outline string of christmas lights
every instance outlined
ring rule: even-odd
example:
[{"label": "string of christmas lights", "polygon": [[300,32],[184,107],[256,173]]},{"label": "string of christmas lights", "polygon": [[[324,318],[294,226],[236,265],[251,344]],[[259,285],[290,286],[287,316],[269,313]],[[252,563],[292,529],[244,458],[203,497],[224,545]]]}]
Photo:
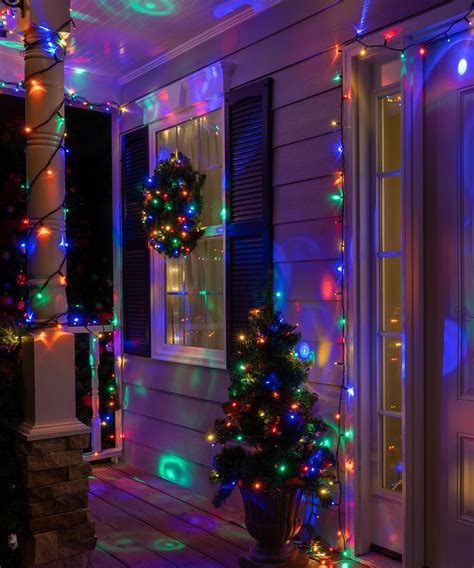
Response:
[{"label": "string of christmas lights", "polygon": [[[368,43],[363,39],[365,35],[370,35],[370,32],[365,34],[359,29],[355,36],[340,45],[347,47],[355,43],[361,44],[361,55],[365,55],[369,49],[377,48],[381,48],[400,53],[402,59],[404,59],[406,50],[412,47],[419,47],[421,56],[425,54],[425,46],[439,39],[446,38],[449,42],[449,34],[456,25],[464,21],[468,23],[469,27],[473,25],[472,17],[474,13],[474,2],[472,2],[469,9],[462,15],[454,20],[447,26],[445,30],[438,32],[431,37],[421,42],[415,42],[407,44],[402,47],[393,46],[389,43],[394,37],[394,33],[386,32],[383,43]],[[108,112],[116,110],[122,113],[127,112],[129,106],[136,103],[138,98],[121,103],[113,100],[106,100],[98,102],[91,101],[86,97],[75,92],[72,89],[64,94],[66,104],[78,104],[90,109],[103,109]],[[0,88],[13,88],[17,93],[25,88],[25,81],[13,81],[5,79],[0,79]],[[74,22],[71,18],[67,23]],[[150,92],[145,94],[150,94],[154,91]],[[5,9],[2,14],[6,12]]]},{"label": "string of christmas lights", "polygon": [[[50,176],[55,175],[51,165],[56,155],[63,150],[66,154],[70,152],[65,143],[65,138],[67,134],[65,130],[65,118],[63,112],[63,106],[66,102],[70,103],[75,102],[85,104],[90,108],[105,105],[110,110],[119,104],[108,101],[104,103],[92,103],[84,98],[70,93],[57,106],[45,120],[35,126],[25,125],[24,131],[26,136],[30,136],[56,118],[58,125],[57,131],[61,134],[60,140],[47,160],[31,180],[21,186],[29,196],[42,175]],[[0,85],[6,84],[14,85],[16,90],[30,88],[34,89],[41,88],[41,78],[59,64],[65,61],[67,44],[62,32],[73,20],[69,19],[56,30],[51,30],[47,37],[29,43],[25,41],[24,55],[30,50],[38,46],[44,48],[48,54],[53,56],[54,61],[43,69],[31,73],[20,83],[15,83],[3,81]],[[25,310],[25,322],[28,328],[34,330],[57,326],[62,327],[62,323],[68,314],[59,312],[46,321],[34,322],[33,317],[32,304],[36,301],[42,301],[46,288],[55,277],[59,276],[63,284],[67,283],[66,278],[63,270],[67,260],[66,251],[68,245],[64,238],[60,244],[65,254],[56,271],[49,275],[35,293],[27,299]],[[50,229],[45,225],[45,221],[60,210],[67,212],[65,198],[64,201],[32,223],[26,217],[23,222],[23,228],[27,230],[26,238],[20,242],[20,248],[26,255],[33,236],[42,237],[52,234]],[[25,285],[27,280],[26,276],[22,273],[18,276]],[[75,325],[80,324],[79,317],[74,317],[71,323]]]},{"label": "string of christmas lights", "polygon": [[[24,79],[20,81],[13,81],[5,79],[0,79],[0,88],[11,88],[17,93],[25,90],[29,80],[32,81],[33,86],[40,86],[33,81],[38,77],[54,68],[58,64],[64,62],[66,57],[67,41],[60,35],[66,27],[70,24],[75,28],[74,20],[71,18],[55,30],[51,30],[51,37],[46,43],[46,50],[54,57],[55,61],[49,66],[39,71],[32,73]],[[73,105],[80,105],[91,110],[102,109],[108,112],[115,111],[125,112],[125,106],[113,100],[108,100],[97,102],[77,93],[72,89],[64,93],[64,104]],[[30,44],[25,41],[25,49],[20,52],[23,57],[28,50],[45,41],[39,40]],[[43,126],[39,124],[37,127]]]},{"label": "string of christmas lights", "polygon": [[[335,479],[334,484],[337,488],[337,497],[332,500],[331,505],[336,508],[338,526],[336,541],[342,541],[341,554],[344,558],[349,557],[350,552],[347,546],[348,539],[343,518],[344,494],[342,479],[344,471],[341,467],[341,453],[346,441],[352,440],[353,434],[351,429],[345,430],[343,424],[345,425],[344,414],[346,398],[354,396],[354,389],[348,386],[347,380],[346,333],[347,328],[345,294],[345,252],[344,248],[345,236],[345,206],[344,183],[345,162],[344,155],[344,106],[348,96],[343,94],[343,77],[340,71],[335,78],[340,84],[340,94],[339,117],[331,121],[331,126],[338,128],[341,136],[338,152],[341,159],[341,171],[336,173],[335,185],[337,192],[331,194],[329,198],[340,206],[339,215],[335,221],[341,228],[341,235],[337,268],[340,278],[339,290],[334,294],[340,298],[341,308],[339,323],[341,330],[341,358],[334,363],[341,369],[337,410],[334,417],[336,422],[335,463]],[[334,548],[326,545],[314,533],[316,521],[320,517],[317,513],[316,504],[313,496],[311,503],[310,517],[308,523],[312,532],[308,544],[310,557],[324,564],[333,558]],[[346,458],[346,462],[352,465],[353,461]]]},{"label": "string of christmas lights", "polygon": [[474,2],[472,2],[469,9],[462,15],[455,19],[443,30],[438,32],[428,39],[418,42],[413,42],[406,44],[402,47],[397,47],[389,44],[389,41],[395,37],[390,31],[385,33],[383,43],[367,43],[363,38],[364,34],[358,29],[356,37],[343,45],[347,46],[356,43],[360,44],[362,48],[360,54],[362,56],[366,55],[369,49],[381,48],[400,53],[401,59],[405,59],[405,54],[407,50],[414,47],[418,47],[420,55],[425,55],[426,51],[426,46],[441,39],[445,39],[450,42],[450,33],[456,25],[465,22],[470,26],[473,26],[472,18],[474,11]]},{"label": "string of christmas lights", "polygon": [[[335,483],[338,487],[338,499],[334,502],[338,517],[338,538],[342,540],[342,556],[347,557],[351,554],[347,546],[348,536],[343,521],[344,495],[342,481],[343,471],[354,471],[354,460],[346,455],[344,469],[341,468],[340,458],[344,443],[353,439],[353,432],[350,428],[346,430],[342,427],[344,422],[343,411],[346,400],[351,398],[355,395],[354,388],[348,384],[347,369],[346,331],[347,327],[345,296],[345,273],[344,266],[345,254],[344,250],[345,234],[344,176],[345,170],[344,137],[344,106],[350,95],[343,92],[343,76],[341,72],[335,76],[334,80],[341,83],[341,95],[339,120],[330,121],[333,127],[339,127],[341,135],[341,141],[339,151],[341,158],[341,170],[337,182],[339,193],[332,196],[333,200],[339,202],[341,206],[339,222],[341,226],[340,264],[338,269],[341,274],[340,289],[337,293],[341,299],[341,331],[342,349],[341,360],[335,363],[341,367],[341,380],[339,386],[338,408],[335,416],[337,427],[337,439],[335,453],[336,469],[336,478]],[[430,38],[423,41],[406,44],[402,47],[396,47],[388,43],[394,37],[387,32],[383,43],[369,43],[364,40],[361,32],[357,33],[356,37],[343,44],[344,48],[355,43],[361,44],[360,57],[365,56],[369,49],[385,49],[400,53],[401,60],[405,59],[406,51],[411,48],[419,48],[418,52],[422,56],[426,54],[426,46],[441,39],[450,40],[450,33],[456,25],[466,22],[469,26],[473,26],[472,18],[474,11],[474,2],[469,9],[462,15],[454,20],[442,31],[436,33]],[[310,550],[310,556],[324,563],[332,558],[333,548],[322,544],[317,538],[313,543]],[[315,504],[313,499],[311,519],[319,518],[314,511]],[[337,50],[342,53],[342,47]]]},{"label": "string of christmas lights", "polygon": [[[102,431],[102,450],[115,445],[115,411],[120,408],[120,394],[114,368],[116,360],[114,356],[113,341],[108,340],[105,345],[100,344],[97,362],[98,384],[98,393],[91,392],[90,377],[86,371],[91,368],[89,353],[84,360],[86,373],[85,381],[82,387],[85,391],[80,399],[92,402],[93,396],[98,396],[98,406],[100,414],[100,427]],[[72,319],[70,323],[74,326],[82,323],[78,316],[74,317],[67,313],[56,313],[44,321],[34,321],[34,303],[44,301],[45,290],[54,278],[59,276],[61,284],[66,284],[65,267],[67,260],[66,249],[68,244],[64,237],[59,245],[64,253],[57,269],[45,279],[32,295],[17,304],[23,308],[22,317],[18,320],[19,325],[2,324],[1,332],[8,332],[12,348],[18,346],[24,333],[28,331],[40,331],[49,328],[63,329],[67,315]],[[66,102],[70,104],[76,102],[84,104],[86,100],[82,97],[76,97],[70,93],[56,106],[48,117],[35,125],[25,125],[24,131],[27,138],[52,121],[58,122],[55,130],[59,136],[59,141],[41,167],[30,180],[20,186],[26,196],[30,196],[36,189],[38,180],[43,176],[50,177],[54,175],[52,164],[55,157],[60,151],[66,154],[70,151],[65,145],[65,119],[63,107]],[[24,56],[30,50],[39,46],[47,52],[53,59],[52,63],[44,68],[27,75],[22,83],[7,83],[17,91],[41,88],[43,76],[47,80],[48,74],[55,66],[64,62],[67,44],[61,32],[73,21],[69,20],[56,30],[50,30],[46,37],[33,42],[25,42]],[[66,213],[66,197],[62,202],[33,222],[26,217],[21,221],[21,229],[27,233],[18,243],[21,252],[26,255],[34,237],[43,238],[50,236],[52,232],[46,222],[51,216],[62,210]],[[105,334],[105,328],[98,332],[85,325],[88,335],[100,343]],[[16,282],[22,287],[27,285],[28,279],[21,266]],[[101,105],[87,101],[87,107],[94,108]],[[115,316],[110,323],[115,327],[117,323]],[[112,337],[114,331],[109,331],[107,337]],[[104,356],[108,356],[110,361],[104,361]],[[91,324],[95,325],[99,322],[93,320]],[[3,81],[0,86],[5,86],[7,82]],[[108,102],[103,104],[112,105]],[[112,106],[106,109],[111,110]]]}]

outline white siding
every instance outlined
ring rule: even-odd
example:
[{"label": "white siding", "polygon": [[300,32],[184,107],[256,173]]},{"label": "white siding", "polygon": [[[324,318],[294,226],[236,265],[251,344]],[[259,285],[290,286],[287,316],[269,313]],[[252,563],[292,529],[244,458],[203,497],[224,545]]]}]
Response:
[{"label": "white siding", "polygon": [[[274,110],[274,218],[275,228],[274,257],[277,275],[281,276],[284,295],[283,312],[290,322],[299,323],[301,331],[316,353],[316,363],[311,373],[311,383],[320,393],[319,412],[332,422],[339,396],[340,368],[334,364],[341,358],[340,303],[334,294],[338,287],[337,259],[339,255],[341,227],[337,222],[338,208],[328,197],[333,187],[334,173],[342,167],[336,153],[341,135],[329,122],[339,117],[340,87],[332,78],[341,68],[341,57],[335,46],[353,37],[354,27],[361,19],[362,1],[329,1],[288,0],[242,25],[145,75],[140,79],[123,87],[123,100],[128,100],[170,83],[220,58],[236,65],[231,79],[233,88],[268,75],[274,78],[273,106]],[[206,482],[212,452],[202,440],[205,430],[221,412],[220,403],[226,399],[228,380],[226,372],[128,357],[125,367],[125,389],[128,393],[124,414],[126,458],[135,465],[156,473],[162,454],[173,453],[188,461],[192,486],[197,491],[211,495],[215,489]],[[365,21],[366,30],[375,30],[443,3],[431,0],[399,0],[395,2],[372,0]],[[127,127],[137,126],[137,114],[127,117]],[[335,515],[329,515],[328,526],[336,523]]]}]

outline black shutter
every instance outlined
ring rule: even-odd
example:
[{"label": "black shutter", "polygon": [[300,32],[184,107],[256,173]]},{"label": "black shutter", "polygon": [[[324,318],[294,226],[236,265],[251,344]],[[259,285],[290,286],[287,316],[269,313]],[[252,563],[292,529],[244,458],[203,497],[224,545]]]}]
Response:
[{"label": "black shutter", "polygon": [[272,187],[271,178],[272,170],[271,79],[267,79],[230,91],[226,96],[225,112],[227,212],[226,234],[227,272],[227,302],[228,342],[229,348],[235,331],[246,326],[249,309],[261,305],[263,298],[263,291],[272,263]]},{"label": "black shutter", "polygon": [[149,249],[145,232],[142,225],[141,216],[143,201],[143,189],[145,177],[149,174],[148,128],[144,127],[124,135],[122,139],[122,191],[123,213],[123,259],[124,347],[125,353],[150,357],[150,266]]}]

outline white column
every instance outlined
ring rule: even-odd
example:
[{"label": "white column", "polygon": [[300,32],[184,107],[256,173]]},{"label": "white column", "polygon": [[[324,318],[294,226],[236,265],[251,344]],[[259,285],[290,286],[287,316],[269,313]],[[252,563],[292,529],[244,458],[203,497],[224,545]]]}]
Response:
[{"label": "white column", "polygon": [[[28,0],[22,24],[25,37],[26,127],[29,134],[27,145],[27,180],[31,187],[28,197],[28,215],[31,234],[28,243],[28,267],[31,302],[32,323],[40,324],[53,319],[63,322],[67,306],[65,290],[65,278],[58,274],[49,280],[50,276],[58,271],[66,275],[65,254],[65,221],[62,207],[65,193],[65,168],[64,151],[59,148],[64,130],[64,62],[56,64],[55,51],[57,38],[53,32],[69,20],[70,0]],[[24,410],[25,420],[18,430],[29,440],[86,433],[90,430],[76,418],[75,401],[75,360],[74,335],[64,331],[56,324],[53,329],[49,327],[32,333],[25,337],[23,347]],[[49,70],[31,77],[31,73],[37,73],[51,66]],[[56,55],[62,56],[59,47]],[[63,31],[68,32],[68,25]]]},{"label": "white column", "polygon": [[[45,73],[40,74],[26,80],[26,128],[28,133],[26,161],[27,165],[27,179],[30,186],[27,205],[29,224],[28,255],[28,266],[30,293],[29,305],[32,312],[33,321],[38,322],[49,320],[67,312],[67,303],[65,291],[66,279],[56,272],[66,275],[65,250],[65,214],[62,206],[65,198],[65,160],[62,142],[65,127],[64,122],[64,63],[59,63]],[[51,31],[31,25],[25,30],[25,45],[32,44],[36,46],[25,50],[25,78],[55,63],[53,48],[49,52],[47,46],[51,38]],[[47,281],[53,273],[53,279]],[[64,316],[59,317],[64,322]]]}]

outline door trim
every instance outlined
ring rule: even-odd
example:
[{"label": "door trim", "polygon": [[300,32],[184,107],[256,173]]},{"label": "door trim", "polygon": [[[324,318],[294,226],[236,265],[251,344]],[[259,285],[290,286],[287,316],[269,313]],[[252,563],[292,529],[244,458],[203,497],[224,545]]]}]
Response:
[{"label": "door trim", "polygon": [[[424,566],[426,556],[425,479],[425,426],[424,422],[425,388],[424,350],[423,273],[424,148],[423,143],[423,72],[421,59],[415,56],[415,47],[406,51],[402,91],[404,98],[403,126],[405,134],[403,153],[404,161],[403,184],[404,214],[406,220],[405,233],[411,246],[404,245],[406,264],[405,269],[406,345],[412,347],[405,352],[405,377],[417,377],[405,382],[404,417],[404,460],[405,468],[403,502],[403,567]],[[361,283],[365,277],[360,267],[366,260],[363,247],[370,235],[361,217],[368,205],[367,196],[369,158],[366,144],[357,120],[361,109],[367,108],[367,102],[360,96],[348,96],[345,102],[343,126],[345,143],[346,233],[346,250],[351,250],[353,263],[346,266],[347,282],[347,368],[356,390],[356,396],[347,411],[347,419],[353,424],[357,438],[353,447],[355,467],[355,475],[346,475],[346,521],[356,556],[368,550],[367,528],[367,504],[370,498],[370,489],[364,481],[364,473],[370,470],[370,450],[361,438],[360,432],[367,429],[370,394],[367,384],[369,365],[364,359],[364,352],[367,348],[367,330],[362,328],[360,316],[366,306],[360,295]],[[432,37],[450,21],[465,13],[467,5],[461,0],[454,1],[403,22],[404,35],[398,39],[406,45]],[[343,94],[360,93],[358,86],[367,81],[359,62],[360,45],[352,44],[343,48]],[[363,37],[367,43],[380,43],[380,32]]]},{"label": "door trim", "polygon": [[[368,551],[370,543],[370,523],[367,518],[368,504],[372,498],[371,480],[372,464],[371,448],[367,437],[371,430],[372,401],[371,384],[371,333],[367,299],[362,292],[367,286],[370,244],[372,236],[370,219],[372,215],[370,189],[371,169],[370,134],[366,127],[371,93],[370,82],[368,66],[361,63],[358,46],[352,46],[344,51],[343,93],[352,95],[346,98],[344,122],[346,145],[346,164],[345,181],[348,216],[346,228],[346,242],[351,244],[353,264],[347,268],[348,320],[348,372],[355,382],[356,396],[353,405],[353,423],[358,438],[354,448],[356,471],[351,487],[347,487],[347,502],[353,500],[354,508],[346,510],[350,534],[354,535],[354,551],[357,556]],[[402,117],[404,130],[402,183],[404,216],[403,251],[405,262],[404,296],[405,302],[405,369],[403,378],[405,382],[403,412],[404,434],[403,460],[405,469],[402,513],[403,531],[403,566],[422,566],[424,562],[424,495],[420,488],[424,486],[424,423],[423,408],[424,394],[423,371],[423,194],[423,142],[421,65],[410,49],[406,51],[406,68],[401,80],[401,88],[404,104]]]}]

